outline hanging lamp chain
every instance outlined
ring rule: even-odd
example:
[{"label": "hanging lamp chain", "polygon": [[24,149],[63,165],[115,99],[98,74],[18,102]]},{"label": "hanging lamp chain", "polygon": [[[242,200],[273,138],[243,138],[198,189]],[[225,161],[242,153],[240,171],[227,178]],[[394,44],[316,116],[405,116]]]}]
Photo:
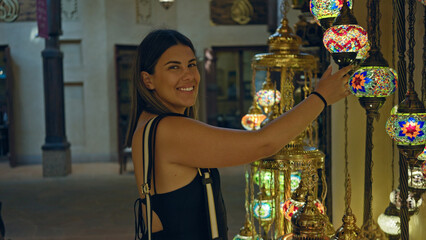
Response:
[{"label": "hanging lamp chain", "polygon": [[289,4],[288,0],[282,0],[280,5],[280,9],[283,16],[283,19],[287,19],[287,15],[290,7],[290,4]]},{"label": "hanging lamp chain", "polygon": [[408,7],[409,13],[407,18],[408,22],[408,44],[409,42],[408,57],[409,62],[408,65],[408,89],[410,92],[414,92],[414,71],[415,67],[414,60],[414,54],[415,38],[414,34],[415,32],[414,28],[415,20],[416,5],[414,0],[410,0],[409,3]]},{"label": "hanging lamp chain", "polygon": [[345,175],[345,187],[346,191],[345,198],[345,205],[346,209],[350,206],[349,201],[350,203],[350,194],[348,186],[350,185],[349,180],[348,161],[348,100],[346,96],[345,101],[344,121],[344,131],[345,135],[344,144],[344,149],[345,169],[344,171]]}]

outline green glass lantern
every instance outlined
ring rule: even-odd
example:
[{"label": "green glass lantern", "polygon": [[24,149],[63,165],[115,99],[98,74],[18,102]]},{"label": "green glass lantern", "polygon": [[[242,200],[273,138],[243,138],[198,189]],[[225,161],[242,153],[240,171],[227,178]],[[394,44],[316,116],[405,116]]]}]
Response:
[{"label": "green glass lantern", "polygon": [[351,93],[358,97],[385,97],[389,96],[394,93],[397,85],[397,74],[395,70],[391,68],[387,67],[375,66],[367,66],[360,68],[353,74],[349,80],[349,84]]}]

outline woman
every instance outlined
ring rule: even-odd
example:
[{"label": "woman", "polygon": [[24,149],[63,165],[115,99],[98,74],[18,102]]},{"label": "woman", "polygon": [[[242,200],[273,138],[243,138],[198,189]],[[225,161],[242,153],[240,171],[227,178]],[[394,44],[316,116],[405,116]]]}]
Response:
[{"label": "woman", "polygon": [[[316,95],[312,94],[291,110],[258,131],[246,131],[213,127],[194,119],[194,107],[197,97],[200,79],[193,45],[187,37],[174,30],[157,30],[148,34],[139,46],[133,83],[133,95],[131,119],[128,134],[128,145],[132,145],[132,156],[136,180],[141,198],[144,199],[147,190],[141,190],[144,182],[143,161],[143,135],[146,124],[154,117],[167,113],[181,114],[163,118],[157,126],[154,151],[155,157],[152,170],[153,179],[149,190],[152,208],[152,227],[153,239],[209,239],[210,228],[208,212],[206,208],[202,182],[198,169],[210,169],[213,181],[213,190],[216,209],[217,225],[220,239],[227,239],[226,215],[220,190],[219,175],[216,168],[246,164],[270,156],[274,154],[298,135],[321,113],[327,103],[331,105],[349,94],[346,84],[351,67],[346,67],[331,75],[331,66],[327,69],[316,88]],[[142,208],[145,214],[146,200],[142,200]]]}]

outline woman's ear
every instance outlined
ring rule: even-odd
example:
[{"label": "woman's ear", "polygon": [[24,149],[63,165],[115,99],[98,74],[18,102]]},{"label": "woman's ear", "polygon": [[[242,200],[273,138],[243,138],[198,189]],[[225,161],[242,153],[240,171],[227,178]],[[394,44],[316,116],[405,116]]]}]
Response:
[{"label": "woman's ear", "polygon": [[146,88],[150,90],[154,90],[155,88],[152,80],[152,76],[148,73],[144,71],[141,71],[141,79],[143,82]]}]

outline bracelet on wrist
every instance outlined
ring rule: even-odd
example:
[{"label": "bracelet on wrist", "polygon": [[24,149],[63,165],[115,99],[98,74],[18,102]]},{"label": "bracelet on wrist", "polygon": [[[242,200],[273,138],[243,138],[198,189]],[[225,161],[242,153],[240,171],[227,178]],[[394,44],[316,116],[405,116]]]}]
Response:
[{"label": "bracelet on wrist", "polygon": [[312,95],[312,94],[315,95],[321,99],[324,104],[324,110],[328,105],[328,104],[324,97],[319,93],[315,91],[314,91],[309,94]]}]

